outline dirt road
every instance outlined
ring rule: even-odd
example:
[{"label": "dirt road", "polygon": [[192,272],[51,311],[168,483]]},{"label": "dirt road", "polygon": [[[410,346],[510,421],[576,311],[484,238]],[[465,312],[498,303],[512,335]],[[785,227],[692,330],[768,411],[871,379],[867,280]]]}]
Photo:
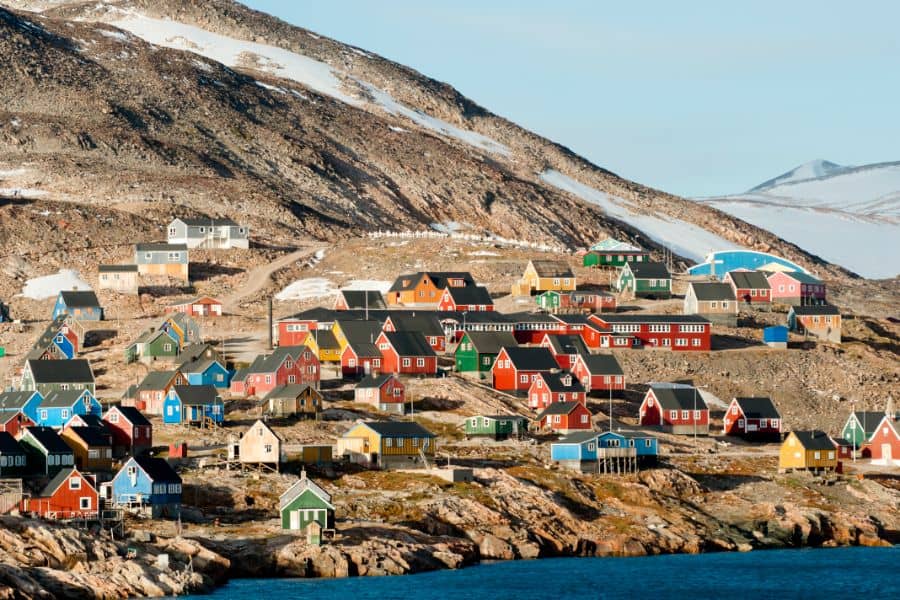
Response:
[{"label": "dirt road", "polygon": [[313,255],[316,251],[326,248],[327,244],[312,244],[301,249],[295,251],[267,264],[255,268],[249,272],[246,283],[231,294],[223,299],[223,308],[225,312],[233,312],[239,305],[241,301],[258,293],[270,282],[271,275],[277,271],[295,262]]}]

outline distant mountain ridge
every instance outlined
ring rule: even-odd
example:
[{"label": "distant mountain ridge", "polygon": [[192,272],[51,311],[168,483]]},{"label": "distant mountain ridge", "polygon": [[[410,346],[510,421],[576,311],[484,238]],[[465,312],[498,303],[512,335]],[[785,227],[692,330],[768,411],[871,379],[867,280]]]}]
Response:
[{"label": "distant mountain ridge", "polygon": [[853,168],[843,166],[826,160],[818,159],[799,166],[787,172],[772,179],[766,181],[749,190],[748,193],[758,192],[773,188],[779,185],[823,177],[842,173]]}]

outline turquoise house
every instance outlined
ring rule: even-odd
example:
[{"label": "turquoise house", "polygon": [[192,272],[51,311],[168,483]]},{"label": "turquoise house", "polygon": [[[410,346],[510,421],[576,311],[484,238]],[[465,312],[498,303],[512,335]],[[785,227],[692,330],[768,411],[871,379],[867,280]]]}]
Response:
[{"label": "turquoise house", "polygon": [[114,504],[134,507],[146,510],[153,518],[166,517],[176,517],[180,516],[182,489],[182,481],[180,477],[164,459],[152,457],[132,457],[123,465],[112,481],[112,492]]},{"label": "turquoise house", "polygon": [[68,315],[80,321],[99,321],[103,319],[103,310],[96,295],[93,291],[61,291],[58,296],[52,315],[53,320],[62,315]]},{"label": "turquoise house", "polygon": [[185,386],[173,386],[169,391],[163,403],[163,422],[167,424],[190,424],[205,425],[211,423],[218,425],[224,421],[224,404],[218,391],[213,385],[189,385]]},{"label": "turquoise house", "polygon": [[187,379],[190,385],[194,386],[209,385],[224,389],[229,387],[232,373],[216,359],[212,358],[203,358],[182,364],[179,369]]},{"label": "turquoise house", "polygon": [[89,390],[73,390],[56,390],[50,391],[37,407],[37,417],[35,421],[37,425],[59,429],[66,425],[71,418],[76,415],[84,416],[89,415],[102,417],[102,406]]}]

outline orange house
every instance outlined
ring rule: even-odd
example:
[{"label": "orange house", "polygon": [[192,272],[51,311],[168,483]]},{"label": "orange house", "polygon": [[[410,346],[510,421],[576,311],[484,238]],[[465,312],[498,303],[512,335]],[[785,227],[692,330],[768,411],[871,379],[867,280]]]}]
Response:
[{"label": "orange house", "polygon": [[438,304],[443,294],[443,290],[449,287],[467,287],[475,285],[474,278],[467,272],[419,272],[399,276],[387,293],[387,299],[388,305],[419,305]]}]

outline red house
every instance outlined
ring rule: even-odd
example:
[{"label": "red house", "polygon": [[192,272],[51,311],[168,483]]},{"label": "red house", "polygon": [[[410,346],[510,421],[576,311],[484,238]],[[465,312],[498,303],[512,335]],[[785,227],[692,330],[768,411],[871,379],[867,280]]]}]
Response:
[{"label": "red house", "polygon": [[208,316],[222,316],[223,312],[223,305],[219,300],[206,296],[199,296],[186,301],[177,303],[170,305],[165,308],[165,313],[173,313],[178,312],[193,316],[203,317]]},{"label": "red house", "polygon": [[528,406],[533,410],[537,411],[545,409],[554,402],[579,402],[583,404],[587,401],[585,391],[580,382],[569,373],[563,372],[561,373],[540,373],[532,383],[528,391]]},{"label": "red house", "polygon": [[611,333],[611,330],[590,319],[588,315],[576,314],[554,315],[554,317],[564,326],[562,332],[568,335],[576,335],[580,337],[585,345],[589,348],[595,349],[603,347],[604,339],[608,340]]},{"label": "red house", "polygon": [[315,307],[279,320],[273,327],[273,336],[275,345],[296,346],[305,344],[306,335],[311,331],[320,330],[331,330],[339,312],[321,307]]},{"label": "red house", "polygon": [[709,351],[711,347],[711,321],[697,315],[646,315],[640,314],[618,315],[595,314],[587,317],[610,333],[602,337],[600,347],[621,346],[616,342],[620,335],[631,339],[630,344],[622,344],[622,346],[636,348],[640,347],[661,348],[682,351]]},{"label": "red house", "polygon": [[615,312],[617,305],[617,301],[616,296],[605,291],[596,290],[598,291],[576,291],[565,293],[560,293],[559,308],[563,310],[578,310],[590,312]]},{"label": "red house", "polygon": [[751,439],[768,439],[780,441],[780,437],[782,430],[782,421],[779,413],[770,398],[764,397],[745,397],[741,398],[734,398],[730,404],[723,418],[723,433],[727,435],[741,436]]},{"label": "red house", "polygon": [[477,286],[457,287],[448,287],[444,289],[437,310],[447,312],[478,312],[493,311],[494,307],[493,300],[485,287]]},{"label": "red house", "polygon": [[103,419],[113,436],[113,455],[118,458],[126,455],[137,456],[141,455],[152,447],[152,426],[150,422],[140,411],[133,407],[113,406],[104,414]]},{"label": "red house", "polygon": [[493,386],[497,390],[513,392],[520,391],[527,391],[539,374],[552,372],[558,370],[558,364],[549,350],[545,348],[517,347],[504,347],[500,351],[491,369]]},{"label": "red house", "polygon": [[772,301],[780,303],[800,306],[822,304],[826,304],[826,287],[822,281],[806,273],[796,272],[776,272],[767,277],[771,290]]},{"label": "red house", "polygon": [[868,447],[872,464],[890,466],[900,466],[900,427],[897,420],[888,415],[885,415],[868,442]]},{"label": "red house", "polygon": [[398,332],[403,331],[420,333],[427,341],[436,354],[443,354],[446,349],[446,336],[443,327],[436,313],[416,313],[404,314],[398,310],[387,316],[382,327],[384,332]]},{"label": "red house", "polygon": [[770,285],[765,275],[759,271],[735,270],[727,273],[722,281],[732,286],[739,305],[762,306],[769,306],[772,301]]},{"label": "red house", "polygon": [[354,397],[355,402],[373,405],[380,410],[403,413],[405,404],[405,386],[398,378],[391,374],[369,375],[359,382],[355,388]]},{"label": "red house", "polygon": [[9,411],[7,412],[0,412],[0,431],[4,431],[17,438],[19,433],[23,428],[37,425],[30,418],[20,411]]},{"label": "red house", "polygon": [[708,435],[709,429],[709,410],[704,400],[696,388],[689,386],[683,386],[676,384],[659,384],[650,386],[640,406],[639,413],[639,425],[644,426],[654,426],[673,434],[687,434]]},{"label": "red house", "polygon": [[577,402],[556,402],[550,404],[536,419],[539,429],[546,431],[550,431],[561,434],[566,434],[577,431],[592,430],[591,414],[584,404]]},{"label": "red house", "polygon": [[571,369],[573,374],[577,378],[588,393],[595,391],[624,390],[626,385],[624,373],[615,356],[608,354],[579,354],[576,358]]},{"label": "red house", "polygon": [[240,395],[262,397],[280,385],[307,384],[317,389],[320,378],[320,365],[318,356],[306,346],[280,346],[270,355],[259,355],[248,368],[235,374],[232,380],[230,390],[232,394]]},{"label": "red house", "polygon": [[382,357],[381,371],[385,373],[419,374],[434,375],[437,371],[437,356],[425,336],[417,331],[383,331],[376,340],[376,346]]},{"label": "red house", "polygon": [[341,355],[341,368],[343,377],[356,377],[373,373],[378,373],[382,371],[382,356],[377,346],[373,343],[366,342],[355,340],[349,340]]},{"label": "red house", "polygon": [[539,344],[546,333],[559,334],[563,334],[570,333],[562,322],[553,316],[544,314],[534,313],[522,313],[509,316],[513,319],[513,333],[516,339],[519,344]]},{"label": "red house", "polygon": [[93,479],[84,475],[75,468],[60,470],[37,497],[23,499],[23,511],[33,513],[48,519],[95,518],[99,509],[99,496]]},{"label": "red house", "polygon": [[588,350],[580,336],[576,335],[550,334],[545,334],[539,346],[550,350],[560,368],[564,370],[570,370],[576,358],[580,354],[588,354]]}]

